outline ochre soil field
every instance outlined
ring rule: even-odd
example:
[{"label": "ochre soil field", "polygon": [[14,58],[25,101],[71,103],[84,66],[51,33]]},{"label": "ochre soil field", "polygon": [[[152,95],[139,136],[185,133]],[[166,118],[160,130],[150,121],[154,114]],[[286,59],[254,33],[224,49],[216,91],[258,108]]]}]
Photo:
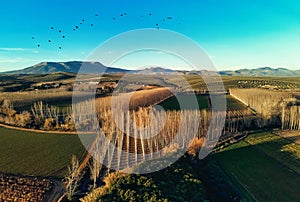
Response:
[{"label": "ochre soil field", "polygon": [[8,175],[0,174],[0,201],[33,201],[31,202],[40,201],[45,201],[47,197],[47,195],[51,193],[51,191],[54,186],[54,184],[49,180],[43,179],[39,179],[35,177],[28,177],[12,176]]}]

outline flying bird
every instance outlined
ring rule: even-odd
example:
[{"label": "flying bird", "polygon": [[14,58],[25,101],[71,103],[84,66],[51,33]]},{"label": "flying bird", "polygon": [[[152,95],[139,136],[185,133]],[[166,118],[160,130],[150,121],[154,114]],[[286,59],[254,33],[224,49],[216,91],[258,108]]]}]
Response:
[{"label": "flying bird", "polygon": [[[160,24],[164,24],[166,21],[173,20],[173,16],[161,16],[163,17],[159,20],[161,21],[153,22],[155,25],[154,29],[155,28],[160,29]],[[86,23],[90,24],[91,27],[96,26],[92,23],[88,21],[90,20],[83,19],[82,20],[78,22],[80,25],[77,24],[77,25],[73,27],[73,31],[76,31],[82,25]],[[66,37],[62,31],[63,30],[59,30],[59,27],[54,27],[55,25],[51,26],[53,27],[49,26],[51,30],[58,29],[58,32],[62,34],[58,35],[61,36],[64,40]],[[144,18],[145,17],[150,16],[151,19],[152,17],[152,12],[150,13],[145,13],[142,15],[141,16],[140,14],[140,18]],[[113,19],[111,20],[115,21],[119,20],[118,16],[116,16],[111,18]],[[119,14],[121,15],[119,16],[123,17],[127,15],[127,14],[128,13],[124,12]],[[100,16],[101,13],[96,13],[94,14],[96,17]],[[50,44],[52,41],[52,45],[53,43],[55,44],[56,40],[54,43],[53,41],[49,39],[48,41]],[[35,37],[36,36],[31,36],[32,40],[36,40]],[[58,46],[58,49],[60,50],[63,48],[60,46]],[[176,21],[177,24],[181,24],[181,22],[178,22]],[[40,47],[40,44],[37,44],[37,47]],[[135,16],[138,17],[139,17],[139,16]],[[155,18],[155,15],[154,16]]]}]

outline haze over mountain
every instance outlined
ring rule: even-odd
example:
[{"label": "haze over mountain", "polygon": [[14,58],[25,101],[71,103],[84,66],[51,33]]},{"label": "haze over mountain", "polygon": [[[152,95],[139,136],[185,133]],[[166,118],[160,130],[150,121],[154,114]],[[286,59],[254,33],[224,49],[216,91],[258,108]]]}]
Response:
[{"label": "haze over mountain", "polygon": [[[183,70],[179,71],[173,70],[169,68],[157,67],[148,67],[144,69],[140,70],[130,70],[119,68],[111,67],[107,67],[99,62],[90,62],[74,61],[69,62],[42,62],[33,66],[20,70],[9,71],[7,72],[2,72],[2,74],[49,74],[53,73],[62,72],[78,73],[78,72],[82,66],[88,67],[81,73],[122,73],[145,74],[151,75],[158,74],[177,74],[177,73],[193,75],[207,75],[215,73],[215,72],[204,70],[194,71],[196,70],[191,71]],[[296,77],[300,76],[300,70],[291,70],[284,68],[280,68],[260,67],[262,68],[250,69],[246,69],[222,71],[217,72],[221,75],[226,76],[242,76],[273,77],[273,76],[280,77]]]},{"label": "haze over mountain", "polygon": [[300,76],[300,70],[295,70],[295,71],[284,68],[276,68],[264,67],[260,67],[262,68],[250,69],[243,69],[232,71],[222,71],[218,72],[222,75],[231,76],[255,76],[260,77],[258,76],[264,77],[262,76],[270,77],[274,76],[279,77],[279,76],[290,77],[296,77]]},{"label": "haze over mountain", "polygon": [[130,71],[130,73],[143,74],[149,75],[158,74],[172,74],[179,73],[175,70],[169,69],[170,68],[156,67],[149,67],[139,70],[134,70]]}]

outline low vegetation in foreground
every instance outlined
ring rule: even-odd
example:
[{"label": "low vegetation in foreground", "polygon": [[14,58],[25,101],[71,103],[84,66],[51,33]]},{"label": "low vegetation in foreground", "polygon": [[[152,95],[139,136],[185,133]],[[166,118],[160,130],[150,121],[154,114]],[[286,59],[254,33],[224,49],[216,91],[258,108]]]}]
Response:
[{"label": "low vegetation in foreground", "polygon": [[[190,159],[188,156],[184,156],[172,165],[162,170],[152,173],[140,175],[115,173],[109,175],[104,179],[105,185],[97,189],[89,195],[82,199],[83,202],[98,201],[170,201],[202,201],[206,199],[206,195],[204,186],[202,182],[190,163]],[[160,160],[154,160],[151,162],[147,162],[147,165],[142,165],[153,169]]]}]

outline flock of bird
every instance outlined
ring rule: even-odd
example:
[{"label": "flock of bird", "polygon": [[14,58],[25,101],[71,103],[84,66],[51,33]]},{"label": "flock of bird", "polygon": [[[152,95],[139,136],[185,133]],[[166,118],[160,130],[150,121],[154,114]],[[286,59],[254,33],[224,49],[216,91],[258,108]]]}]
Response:
[{"label": "flock of bird", "polygon": [[[75,25],[73,28],[73,32],[74,31],[78,30],[80,25],[83,25],[83,23],[86,23],[86,19],[82,19],[79,23],[79,25]],[[62,33],[62,30],[57,30],[57,31],[60,35],[61,38],[64,39],[66,38],[66,35]],[[170,16],[169,16],[162,19],[163,22],[172,20],[173,18]],[[121,12],[120,17],[124,17],[127,16],[127,13],[122,13]],[[160,27],[159,23],[155,23],[155,28],[160,29]],[[50,29],[52,31],[56,31],[56,30],[56,28],[52,26]],[[113,17],[112,20],[115,21],[119,19],[117,17]],[[42,46],[41,45],[39,42],[36,46],[37,46],[38,48]],[[52,43],[52,40],[50,39],[48,39],[48,43]],[[92,27],[95,25],[92,23],[88,26]],[[58,49],[61,50],[62,48],[62,46],[58,46]],[[148,16],[151,17],[152,15],[152,13],[149,13]],[[35,36],[32,36],[32,40],[35,40]],[[99,15],[97,14],[95,14],[95,17],[99,17]],[[140,18],[144,18],[143,14]],[[180,24],[182,23],[177,23]]]}]

